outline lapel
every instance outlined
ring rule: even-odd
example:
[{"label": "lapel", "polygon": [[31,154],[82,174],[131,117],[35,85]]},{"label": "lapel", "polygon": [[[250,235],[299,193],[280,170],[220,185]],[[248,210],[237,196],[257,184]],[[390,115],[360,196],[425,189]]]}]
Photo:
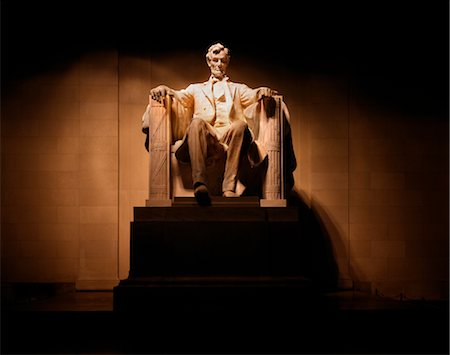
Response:
[{"label": "lapel", "polygon": [[212,81],[210,80],[208,81],[203,83],[201,87],[205,95],[212,106],[214,107],[214,102],[212,88]]},{"label": "lapel", "polygon": [[236,88],[237,88],[233,83],[229,81],[228,84],[228,85],[230,92],[232,100],[233,103],[234,101],[236,92]]}]

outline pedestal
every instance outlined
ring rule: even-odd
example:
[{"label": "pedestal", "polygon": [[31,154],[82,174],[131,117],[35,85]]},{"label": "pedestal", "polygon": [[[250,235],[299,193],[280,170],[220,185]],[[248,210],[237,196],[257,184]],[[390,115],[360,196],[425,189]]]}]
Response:
[{"label": "pedestal", "polygon": [[177,200],[172,207],[135,207],[130,232],[130,268],[129,277],[114,288],[114,310],[119,311],[150,311],[199,308],[232,309],[246,309],[271,305],[282,306],[286,302],[307,295],[310,289],[309,281],[302,276],[300,253],[302,240],[298,210],[294,207],[259,207],[259,201],[248,198],[214,198],[211,206],[203,207],[196,205],[193,199],[186,198]]}]

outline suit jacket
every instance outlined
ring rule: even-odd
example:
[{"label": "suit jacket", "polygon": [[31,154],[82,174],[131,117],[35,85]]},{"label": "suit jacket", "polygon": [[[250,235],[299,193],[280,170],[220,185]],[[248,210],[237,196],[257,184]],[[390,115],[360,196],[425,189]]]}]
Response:
[{"label": "suit jacket", "polygon": [[[215,116],[215,106],[212,88],[213,84],[213,80],[210,78],[209,80],[203,83],[190,84],[187,88],[175,92],[175,97],[186,109],[191,110],[193,120],[194,119],[202,119],[211,124],[213,123]],[[244,111],[246,108],[256,101],[256,97],[257,91],[248,87],[247,85],[228,81],[228,78],[224,78],[227,82],[226,90],[230,100],[229,108],[229,118],[231,122],[238,120],[245,120]]]},{"label": "suit jacket", "polygon": [[[216,113],[215,102],[212,89],[213,83],[212,77],[207,82],[191,84],[185,89],[174,92],[174,99],[185,108],[187,116],[193,119],[202,119],[214,126]],[[257,96],[257,91],[244,84],[231,82],[226,77],[227,82],[225,95],[227,96],[228,108],[228,116],[231,122],[238,120],[248,121],[244,113],[245,109],[256,102]],[[184,144],[184,136],[183,141],[177,150],[176,155],[179,160],[184,161],[188,161],[188,149],[187,144]],[[221,127],[216,127],[219,133]],[[252,133],[252,127],[250,126],[250,130]]]}]

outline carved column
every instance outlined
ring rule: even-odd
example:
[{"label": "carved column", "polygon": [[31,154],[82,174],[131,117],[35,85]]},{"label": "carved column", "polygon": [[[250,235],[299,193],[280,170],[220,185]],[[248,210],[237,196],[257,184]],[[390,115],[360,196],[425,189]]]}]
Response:
[{"label": "carved column", "polygon": [[172,202],[171,197],[170,172],[170,125],[171,99],[167,97],[165,100],[166,106],[163,104],[149,98],[150,102],[149,133],[149,197],[146,202],[146,206],[171,206]]},{"label": "carved column", "polygon": [[285,207],[287,204],[284,198],[284,177],[283,154],[283,138],[284,134],[283,130],[282,113],[282,96],[277,95],[273,97],[276,105],[273,116],[267,117],[265,131],[266,131],[265,144],[268,156],[268,166],[263,185],[263,194],[264,198],[259,202],[262,207]]}]

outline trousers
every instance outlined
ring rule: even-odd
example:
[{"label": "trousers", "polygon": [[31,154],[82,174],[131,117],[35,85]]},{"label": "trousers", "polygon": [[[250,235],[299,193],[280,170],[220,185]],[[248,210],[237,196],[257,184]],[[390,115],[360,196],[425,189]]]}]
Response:
[{"label": "trousers", "polygon": [[201,119],[193,119],[188,128],[186,138],[188,146],[194,187],[199,184],[207,184],[206,169],[208,159],[218,153],[218,151],[226,149],[226,157],[225,168],[222,186],[222,191],[235,191],[236,187],[240,161],[242,156],[248,149],[252,141],[252,136],[246,121],[239,120],[232,122],[227,131],[219,138],[213,126]]}]

